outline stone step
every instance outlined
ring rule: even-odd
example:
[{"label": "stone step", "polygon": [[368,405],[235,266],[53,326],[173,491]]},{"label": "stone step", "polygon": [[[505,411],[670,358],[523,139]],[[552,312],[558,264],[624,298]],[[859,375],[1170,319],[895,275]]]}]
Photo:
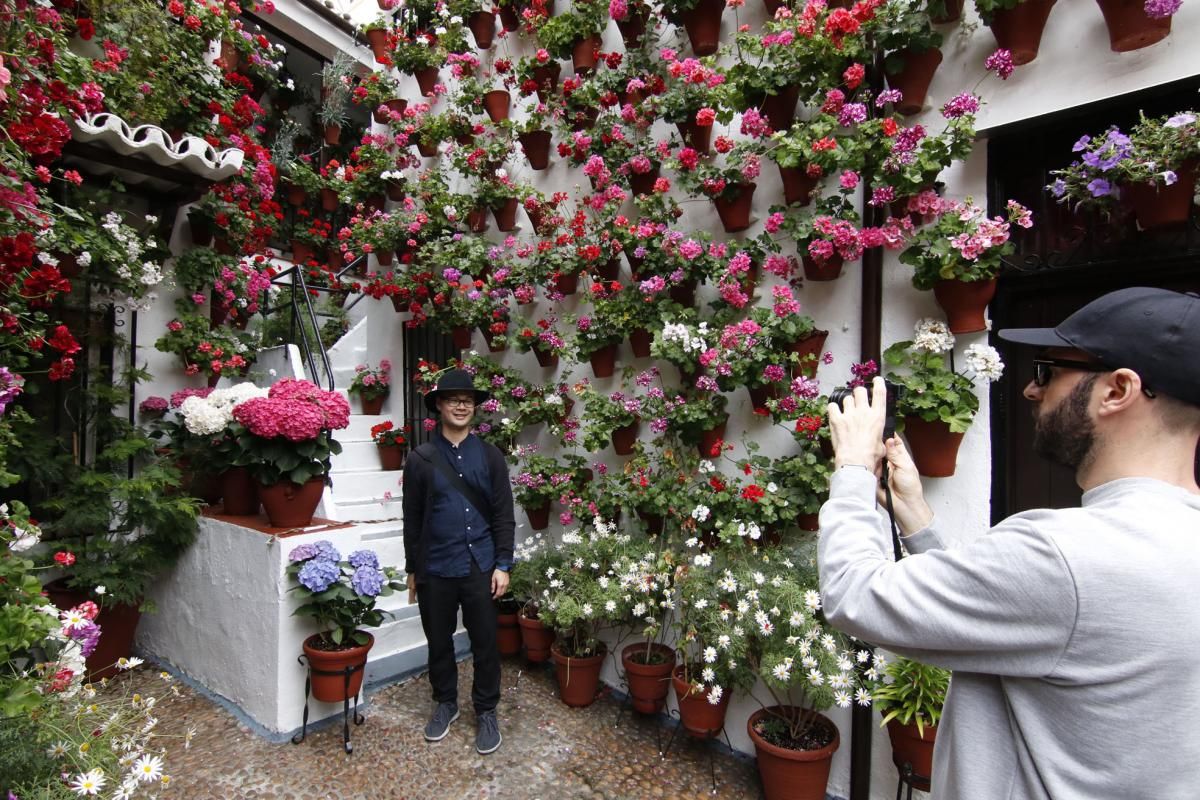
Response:
[{"label": "stone step", "polygon": [[386,491],[398,498],[401,493],[401,482],[403,471],[386,471],[375,469],[365,470],[334,471],[329,474],[333,482],[333,499],[336,504],[341,505],[358,500],[381,500]]},{"label": "stone step", "polygon": [[342,446],[342,452],[332,457],[332,472],[363,471],[379,468],[379,462],[378,449],[375,443],[368,438],[362,439],[345,439],[336,437]]},{"label": "stone step", "polygon": [[335,501],[337,518],[341,521],[355,521],[388,520],[397,525],[403,513],[400,495],[396,492],[391,500],[385,500],[381,498],[364,498],[339,503]]}]

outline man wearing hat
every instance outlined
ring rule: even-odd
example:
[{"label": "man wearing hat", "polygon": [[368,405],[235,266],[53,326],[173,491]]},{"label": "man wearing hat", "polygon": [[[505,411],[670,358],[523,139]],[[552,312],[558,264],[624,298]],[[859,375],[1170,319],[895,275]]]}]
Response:
[{"label": "man wearing hat", "polygon": [[441,422],[429,442],[416,448],[406,463],[403,494],[404,540],[410,602],[417,600],[428,645],[429,674],[435,708],[423,734],[430,743],[442,740],[460,714],[457,702],[457,670],[453,640],[459,609],[470,640],[474,665],[472,699],[477,721],[476,749],[481,755],[496,751],[502,742],[496,715],[501,675],[496,636],[497,622],[494,600],[506,594],[513,557],[514,507],[506,460],[499,449],[470,433],[475,408],[486,400],[489,393],[475,389],[471,376],[462,369],[444,372],[435,388],[425,396],[426,407]]},{"label": "man wearing hat", "polygon": [[[1072,468],[1083,491],[1082,508],[1031,510],[1016,514],[976,538],[947,536],[924,500],[915,468],[899,438],[882,443],[885,386],[877,377],[871,403],[864,388],[828,412],[836,455],[829,502],[821,509],[820,574],[825,617],[841,630],[923,662],[954,670],[937,739],[932,780],[934,797],[958,800],[1144,798],[1179,800],[1200,796],[1200,666],[1200,491],[1194,470],[1200,433],[1200,296],[1135,287],[1104,295],[1053,328],[1001,330],[1000,339],[1033,348],[1034,377],[1023,393],[1033,405],[1036,451]],[[911,557],[893,562],[890,535],[876,508],[879,464],[886,456],[898,527]]]}]

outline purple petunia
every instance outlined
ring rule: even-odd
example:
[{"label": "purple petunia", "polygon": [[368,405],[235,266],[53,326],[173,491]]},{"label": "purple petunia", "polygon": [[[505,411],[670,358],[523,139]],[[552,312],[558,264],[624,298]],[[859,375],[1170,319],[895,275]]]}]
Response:
[{"label": "purple petunia", "polygon": [[337,563],[319,558],[315,558],[305,563],[297,576],[300,584],[314,593],[319,593],[324,591],[340,577],[340,571]]},{"label": "purple petunia", "polygon": [[1113,194],[1114,190],[1110,182],[1101,178],[1095,178],[1087,186],[1093,197],[1099,198]]},{"label": "purple petunia", "polygon": [[378,595],[382,588],[385,575],[376,567],[365,565],[358,567],[353,573],[350,580],[352,588],[358,596],[373,597]]},{"label": "purple petunia", "polygon": [[376,553],[370,550],[360,550],[351,553],[348,557],[348,561],[351,566],[357,568],[367,566],[377,569],[379,568],[379,562]]}]

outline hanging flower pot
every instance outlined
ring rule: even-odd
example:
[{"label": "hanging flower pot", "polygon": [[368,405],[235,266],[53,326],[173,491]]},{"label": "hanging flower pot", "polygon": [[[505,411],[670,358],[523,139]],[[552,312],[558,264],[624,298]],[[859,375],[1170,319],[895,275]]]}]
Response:
[{"label": "hanging flower pot", "polygon": [[685,123],[678,123],[677,127],[686,145],[700,153],[706,155],[710,153],[712,126],[701,126],[696,124],[693,119]]},{"label": "hanging flower pot", "polygon": [[481,50],[487,50],[491,48],[494,41],[495,29],[495,15],[490,11],[478,11],[471,13],[468,17],[468,25],[476,42],[477,48]]},{"label": "hanging flower pot", "polygon": [[452,329],[451,335],[453,346],[460,350],[469,348],[471,345],[471,330],[464,326],[457,326]]},{"label": "hanging flower pot", "polygon": [[557,91],[559,77],[561,72],[561,65],[556,61],[551,61],[532,69],[531,76],[537,85],[536,92],[539,98],[543,103],[547,103]]},{"label": "hanging flower pot", "polygon": [[600,111],[599,107],[594,106],[571,112],[570,111],[569,118],[573,131],[580,132],[591,129],[596,123],[598,119]]},{"label": "hanging flower pot", "polygon": [[223,501],[223,510],[225,514],[235,516],[257,516],[259,509],[259,503],[257,487],[247,467],[231,467],[221,474],[220,478]]},{"label": "hanging flower pot", "polygon": [[507,344],[505,339],[500,339],[485,326],[480,326],[480,330],[483,335],[488,347],[489,352],[495,353],[507,350]]},{"label": "hanging flower pot", "polygon": [[521,631],[522,641],[525,647],[527,660],[533,663],[542,663],[550,659],[551,647],[556,635],[553,630],[546,627],[540,620],[529,618],[524,612],[518,615],[518,621]]},{"label": "hanging flower pot", "polygon": [[601,44],[601,38],[597,33],[577,41],[573,46],[572,53],[572,61],[575,74],[580,76],[590,74],[596,66],[597,53]]},{"label": "hanging flower pot", "polygon": [[[835,725],[822,715],[797,708],[777,707],[756,710],[747,720],[747,732],[755,746],[759,771],[766,800],[824,800],[833,755],[840,745],[840,736]],[[766,740],[759,731],[771,713],[813,714],[832,738],[829,744],[814,750],[795,750],[778,746]]]},{"label": "hanging flower pot", "polygon": [[609,282],[618,280],[620,267],[619,262],[615,257],[602,264],[595,267],[596,276],[600,279]]},{"label": "hanging flower pot", "polygon": [[722,15],[726,5],[725,0],[699,0],[692,9],[682,12],[680,16],[688,36],[694,54],[699,57],[710,55],[717,51],[720,39],[720,32]]},{"label": "hanging flower pot", "polygon": [[615,343],[606,345],[591,353],[589,357],[594,376],[598,378],[612,377],[615,367],[615,361],[617,353],[617,346]]},{"label": "hanging flower pot", "polygon": [[1185,224],[1190,218],[1197,179],[1197,161],[1188,161],[1177,170],[1177,182],[1169,186],[1152,183],[1122,185],[1123,195],[1128,199],[1139,227],[1145,231]]},{"label": "hanging flower pot", "polygon": [[[311,690],[313,698],[326,702],[342,702],[348,698],[356,698],[362,686],[368,654],[374,643],[374,638],[368,633],[368,644],[332,650],[322,649],[319,645],[321,638],[320,634],[314,634],[304,641],[302,648],[311,670]],[[346,672],[348,667],[350,671],[347,679]]]},{"label": "hanging flower pot", "polygon": [[189,211],[187,216],[189,224],[191,239],[194,244],[198,246],[208,246],[211,242],[213,238],[213,231],[210,221],[199,211],[194,209]]},{"label": "hanging flower pot", "polygon": [[436,142],[426,142],[425,140],[418,138],[416,142],[418,153],[423,157],[428,158],[433,157],[438,155],[438,148]]},{"label": "hanging flower pot", "polygon": [[551,132],[543,130],[519,133],[518,138],[532,169],[537,170],[543,170],[548,167],[551,141]]},{"label": "hanging flower pot", "polygon": [[575,295],[578,285],[578,273],[558,273],[554,279],[553,284],[555,292],[566,296]]},{"label": "hanging flower pot", "polygon": [[902,92],[902,99],[896,104],[896,110],[903,115],[912,115],[920,112],[924,106],[925,100],[934,75],[943,58],[941,50],[935,47],[922,51],[907,49],[901,50],[893,55],[902,60],[903,64],[896,72],[886,74],[889,87]]},{"label": "hanging flower pot", "polygon": [[386,395],[382,395],[370,398],[362,397],[360,402],[362,415],[380,415]]},{"label": "hanging flower pot", "polygon": [[535,508],[524,507],[531,529],[537,531],[545,530],[549,524],[550,505],[548,502],[543,505]]},{"label": "hanging flower pot", "polygon": [[698,447],[700,458],[712,458],[719,454],[719,450],[724,440],[727,426],[728,414],[726,414],[720,423],[709,429],[701,432]]},{"label": "hanging flower pot", "polygon": [[478,207],[469,212],[467,218],[467,225],[471,232],[478,233],[482,233],[486,231],[488,227],[487,220],[487,213],[488,209],[485,207]]},{"label": "hanging flower pot", "polygon": [[388,180],[385,186],[385,190],[387,198],[395,202],[403,202],[406,197],[406,184],[401,180]]},{"label": "hanging flower pot", "polygon": [[783,186],[785,203],[791,205],[808,206],[812,200],[812,193],[819,183],[819,179],[810,177],[804,169],[797,167],[792,168],[779,166],[778,169]]},{"label": "hanging flower pot", "polygon": [[544,217],[543,212],[538,208],[529,206],[525,206],[525,212],[534,232],[538,232]]},{"label": "hanging flower pot", "polygon": [[947,423],[937,420],[930,422],[916,416],[905,416],[904,421],[904,435],[914,462],[920,475],[927,477],[948,477],[954,474],[956,465],[957,453],[964,434],[951,432]]},{"label": "hanging flower pot", "polygon": [[580,658],[563,655],[557,646],[551,648],[551,654],[555,664],[557,678],[562,702],[570,707],[586,707],[594,702],[599,685],[600,673],[607,651],[602,643],[599,648],[600,652],[592,656]]},{"label": "hanging flower pot", "polygon": [[639,358],[648,358],[651,354],[651,350],[652,336],[648,330],[644,328],[637,328],[629,332],[629,340],[634,357]]},{"label": "hanging flower pot", "polygon": [[824,330],[813,330],[808,336],[790,345],[789,350],[800,357],[800,363],[793,368],[793,377],[801,375],[811,378],[815,377],[829,332]]},{"label": "hanging flower pot", "polygon": [[315,257],[315,247],[310,243],[294,239],[291,243],[293,264],[304,264]]},{"label": "hanging flower pot", "polygon": [[628,174],[628,179],[630,188],[634,195],[648,195],[653,192],[655,183],[660,175],[660,164],[654,163],[650,170],[644,173],[638,173],[630,170]]},{"label": "hanging flower pot", "polygon": [[500,206],[491,208],[499,232],[509,232],[515,229],[516,225],[516,218],[518,207],[518,202],[515,197],[509,198]]},{"label": "hanging flower pot", "polygon": [[232,40],[222,39],[220,43],[220,53],[217,60],[217,65],[226,73],[235,72],[240,64],[240,54]]},{"label": "hanging flower pot", "polygon": [[675,651],[664,644],[633,643],[622,649],[621,659],[634,711],[646,714],[657,714],[663,709],[670,686],[670,677],[675,665]]},{"label": "hanging flower pot", "polygon": [[778,398],[778,387],[774,384],[754,386],[747,386],[747,390],[750,396],[752,405],[756,412],[762,412],[767,410],[767,400]]},{"label": "hanging flower pot", "polygon": [[325,488],[325,476],[317,476],[300,485],[287,480],[281,480],[270,486],[258,484],[258,495],[272,527],[281,528],[297,528],[309,525],[320,502]]},{"label": "hanging flower pot", "polygon": [[339,203],[339,197],[337,192],[333,188],[323,187],[320,194],[321,206],[324,211],[331,212],[337,210]]},{"label": "hanging flower pot", "polygon": [[372,51],[374,59],[378,63],[385,63],[388,59],[388,30],[385,28],[373,28],[366,31],[365,35],[368,45]]},{"label": "hanging flower pot", "polygon": [[644,523],[647,536],[657,536],[662,534],[665,526],[665,518],[660,514],[642,511],[640,509],[636,511],[637,517]]},{"label": "hanging flower pot", "polygon": [[427,67],[414,73],[420,92],[424,96],[428,96],[432,94],[439,79],[439,71],[437,67]]},{"label": "hanging flower pot", "polygon": [[535,347],[532,349],[540,366],[544,368],[552,368],[557,367],[559,359],[558,354],[551,351],[544,351]]},{"label": "hanging flower pot", "polygon": [[625,44],[626,51],[639,49],[642,44],[650,12],[648,7],[639,2],[629,4],[626,19],[615,21]]},{"label": "hanging flower pot", "polygon": [[227,255],[232,255],[235,249],[229,239],[224,236],[214,233],[213,248],[218,254]]},{"label": "hanging flower pot", "polygon": [[794,119],[796,106],[798,101],[800,89],[798,85],[785,87],[776,94],[766,96],[761,105],[762,113],[767,119],[772,129],[779,131],[784,131],[790,128]]},{"label": "hanging flower pot", "polygon": [[614,429],[611,436],[614,452],[618,455],[628,455],[632,453],[637,439],[640,426],[640,420],[636,419],[633,422],[621,427]]},{"label": "hanging flower pot", "polygon": [[931,17],[931,21],[935,24],[947,24],[958,22],[961,18],[964,4],[964,0],[943,0],[941,8],[930,7]]},{"label": "hanging flower pot", "polygon": [[895,719],[888,721],[887,728],[892,747],[892,761],[903,774],[906,767],[911,771],[913,788],[927,792],[932,788],[929,779],[932,775],[932,763],[937,729],[937,725],[923,725],[923,732],[914,724],[903,725]]},{"label": "hanging flower pot", "polygon": [[493,90],[486,93],[483,98],[484,109],[494,124],[508,119],[511,101],[511,94],[505,90]]},{"label": "hanging flower pot", "polygon": [[390,445],[377,445],[382,470],[387,471],[397,471],[403,469],[407,451],[405,446],[396,444]]},{"label": "hanging flower pot", "polygon": [[708,702],[708,697],[704,692],[693,691],[693,687],[684,678],[684,665],[679,664],[672,673],[672,683],[676,698],[682,727],[688,735],[698,738],[709,738],[717,735],[723,728],[731,694],[729,690],[724,691],[718,703],[714,705]]},{"label": "hanging flower pot", "polygon": [[302,187],[292,184],[287,185],[286,200],[291,206],[301,206],[307,201],[307,193]]},{"label": "hanging flower pot", "polygon": [[732,188],[736,193],[731,196],[726,194],[713,198],[712,201],[722,222],[725,232],[737,232],[745,230],[750,226],[750,215],[752,210],[753,194],[757,187],[754,182],[737,184],[736,188]]},{"label": "hanging flower pot", "polygon": [[690,278],[672,286],[668,290],[668,295],[670,299],[682,306],[687,307],[694,307],[696,302],[695,297],[697,286],[697,279]]},{"label": "hanging flower pot", "polygon": [[1046,23],[1051,10],[1056,0],[1025,0],[1011,9],[999,9],[995,11],[992,19],[988,24],[1000,48],[1007,49],[1011,52],[1014,64],[1020,66],[1030,62],[1036,58]]},{"label": "hanging flower pot", "polygon": [[377,107],[373,115],[375,123],[386,124],[394,118],[403,115],[407,108],[407,100],[400,98],[394,98],[386,101]]},{"label": "hanging flower pot", "polygon": [[520,16],[515,4],[511,3],[499,7],[499,15],[501,26],[504,31],[509,33],[517,31],[520,25]]},{"label": "hanging flower pot", "polygon": [[1170,34],[1172,17],[1168,16],[1160,19],[1151,17],[1146,13],[1144,0],[1097,0],[1104,18],[1109,34],[1111,49],[1116,52],[1126,52],[1150,46],[1162,40]]},{"label": "hanging flower pot", "polygon": [[957,280],[940,280],[935,283],[933,290],[936,301],[946,313],[950,331],[957,334],[983,331],[987,329],[985,314],[987,306],[995,294],[997,282],[994,278],[990,280],[966,282]]},{"label": "hanging flower pot", "polygon": [[784,0],[763,0],[766,11],[766,14],[769,19],[773,19],[778,9],[785,6]]},{"label": "hanging flower pot", "polygon": [[812,281],[831,281],[840,277],[843,264],[842,256],[835,254],[826,259],[818,259],[805,252],[801,256],[805,279]]}]

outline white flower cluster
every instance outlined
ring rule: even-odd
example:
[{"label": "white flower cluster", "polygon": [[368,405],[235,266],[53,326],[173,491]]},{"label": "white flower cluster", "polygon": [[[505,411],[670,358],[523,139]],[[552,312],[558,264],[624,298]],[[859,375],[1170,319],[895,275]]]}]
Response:
[{"label": "white flower cluster", "polygon": [[936,353],[944,353],[954,349],[955,339],[945,322],[930,318],[923,318],[916,324],[913,343],[915,349]]},{"label": "white flower cluster", "polygon": [[983,344],[972,344],[964,350],[964,360],[967,368],[977,376],[991,382],[998,380],[1003,374],[1004,364],[997,350],[989,345]]},{"label": "white flower cluster", "polygon": [[667,342],[678,342],[686,353],[688,351],[701,353],[709,349],[706,339],[709,332],[707,322],[700,322],[694,335],[691,329],[685,324],[668,322],[664,324],[662,332],[662,341]]},{"label": "white flower cluster", "polygon": [[214,390],[207,398],[193,396],[186,399],[178,410],[187,431],[195,435],[213,435],[224,429],[233,420],[233,408],[254,397],[267,397],[269,390],[260,388],[249,382],[243,382],[226,388]]}]

